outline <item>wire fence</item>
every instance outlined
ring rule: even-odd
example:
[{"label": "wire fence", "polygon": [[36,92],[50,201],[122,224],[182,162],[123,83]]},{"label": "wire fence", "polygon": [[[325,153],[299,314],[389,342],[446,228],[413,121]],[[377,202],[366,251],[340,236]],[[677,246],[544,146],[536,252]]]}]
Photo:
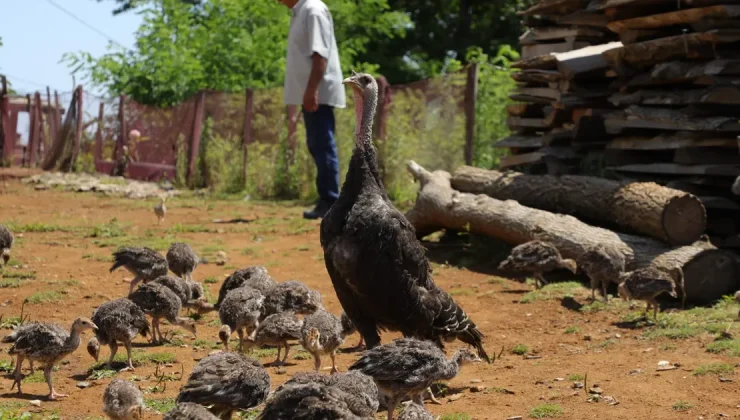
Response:
[{"label": "wire fence", "polygon": [[[4,141],[4,165],[36,166],[44,160],[45,152],[54,148],[47,145],[40,147],[34,161],[30,160],[30,147],[40,145],[39,134],[43,132],[47,142],[70,142],[71,167],[63,169],[114,174],[137,179],[154,181],[168,179],[175,181],[176,185],[197,188],[207,187],[225,193],[245,192],[256,197],[268,197],[315,198],[315,165],[305,145],[305,133],[299,109],[283,106],[282,88],[256,89],[238,93],[202,92],[176,106],[164,109],[142,105],[129,98],[101,98],[88,94],[79,86],[75,91],[58,95],[60,104],[66,105],[54,126],[51,111],[34,113],[36,108],[33,96],[25,108],[30,109],[29,125],[44,126],[43,130],[30,131],[27,144],[23,144],[14,137]],[[429,168],[451,170],[471,159],[475,124],[475,98],[478,68],[474,65],[461,72],[404,85],[388,85],[382,76],[378,78],[380,90],[374,135],[383,178],[391,196],[399,200],[412,200],[416,189],[405,168],[406,161],[412,159]],[[347,95],[347,108],[335,110],[337,144],[339,152],[341,173],[345,174],[354,144],[355,115],[352,95]],[[18,130],[12,120],[24,107],[8,107],[7,96],[0,102],[4,136],[10,136]],[[140,133],[139,138],[128,135],[133,129]],[[73,105],[75,115],[70,119],[69,104]],[[62,168],[58,163],[44,168]]]}]

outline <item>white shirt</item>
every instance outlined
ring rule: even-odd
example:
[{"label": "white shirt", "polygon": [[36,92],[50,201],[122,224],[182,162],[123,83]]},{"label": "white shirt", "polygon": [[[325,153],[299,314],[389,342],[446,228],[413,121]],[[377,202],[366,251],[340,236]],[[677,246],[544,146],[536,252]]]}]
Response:
[{"label": "white shirt", "polygon": [[345,108],[345,93],[336,40],[334,34],[333,22],[331,14],[326,5],[320,0],[300,0],[292,9],[291,25],[288,39],[287,62],[284,85],[284,100],[286,105],[302,105],[304,95],[312,68],[312,54],[316,53],[327,59],[326,70],[318,88],[319,104],[328,105],[339,108]]}]

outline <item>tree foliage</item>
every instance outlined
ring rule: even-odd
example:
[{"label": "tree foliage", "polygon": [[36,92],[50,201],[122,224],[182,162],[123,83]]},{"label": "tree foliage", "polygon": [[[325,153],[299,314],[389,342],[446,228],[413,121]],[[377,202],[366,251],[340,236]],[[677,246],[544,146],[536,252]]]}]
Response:
[{"label": "tree foliage", "polygon": [[[136,44],[133,50],[123,50],[111,45],[109,52],[101,57],[96,57],[84,52],[65,54],[63,59],[73,68],[73,72],[82,71],[94,85],[105,87],[111,94],[126,94],[143,104],[162,106],[173,105],[204,89],[223,91],[240,91],[248,87],[258,88],[281,85],[283,81],[287,40],[290,21],[290,11],[274,0],[211,0],[204,2],[181,0],[151,0],[145,1],[122,2],[128,7],[140,7],[145,19],[136,34]],[[373,37],[391,38],[402,33],[408,22],[404,14],[389,11],[385,0],[326,0],[333,15],[343,69],[373,69],[372,62],[357,61],[355,57],[364,52]],[[373,16],[369,23],[363,16]]]}]

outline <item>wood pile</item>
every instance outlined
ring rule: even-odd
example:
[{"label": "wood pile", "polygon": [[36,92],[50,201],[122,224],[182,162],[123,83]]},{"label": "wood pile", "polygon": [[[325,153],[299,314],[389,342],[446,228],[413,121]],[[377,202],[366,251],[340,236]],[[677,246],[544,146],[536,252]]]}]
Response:
[{"label": "wood pile", "polygon": [[740,251],[740,204],[730,188],[740,173],[738,139],[740,132],[740,0],[543,0],[520,13],[529,29],[522,37],[522,59],[513,66],[521,70],[512,76],[519,84],[510,97],[516,102],[508,107],[508,124],[513,134],[498,142],[496,146],[510,149],[511,154],[502,160],[502,168],[516,168],[530,173],[606,175],[620,180],[653,182],[693,194],[701,200],[707,212],[706,231],[715,245]]}]

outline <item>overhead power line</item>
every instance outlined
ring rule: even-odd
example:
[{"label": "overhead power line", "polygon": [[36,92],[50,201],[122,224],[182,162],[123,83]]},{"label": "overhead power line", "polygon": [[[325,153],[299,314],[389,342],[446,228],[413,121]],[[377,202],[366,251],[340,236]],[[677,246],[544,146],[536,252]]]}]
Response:
[{"label": "overhead power line", "polygon": [[102,31],[96,28],[79,17],[70,11],[66,9],[57,3],[53,0],[45,0],[49,3],[81,24],[105,38],[109,41],[116,44],[122,48],[127,49],[124,45],[114,39]]}]

